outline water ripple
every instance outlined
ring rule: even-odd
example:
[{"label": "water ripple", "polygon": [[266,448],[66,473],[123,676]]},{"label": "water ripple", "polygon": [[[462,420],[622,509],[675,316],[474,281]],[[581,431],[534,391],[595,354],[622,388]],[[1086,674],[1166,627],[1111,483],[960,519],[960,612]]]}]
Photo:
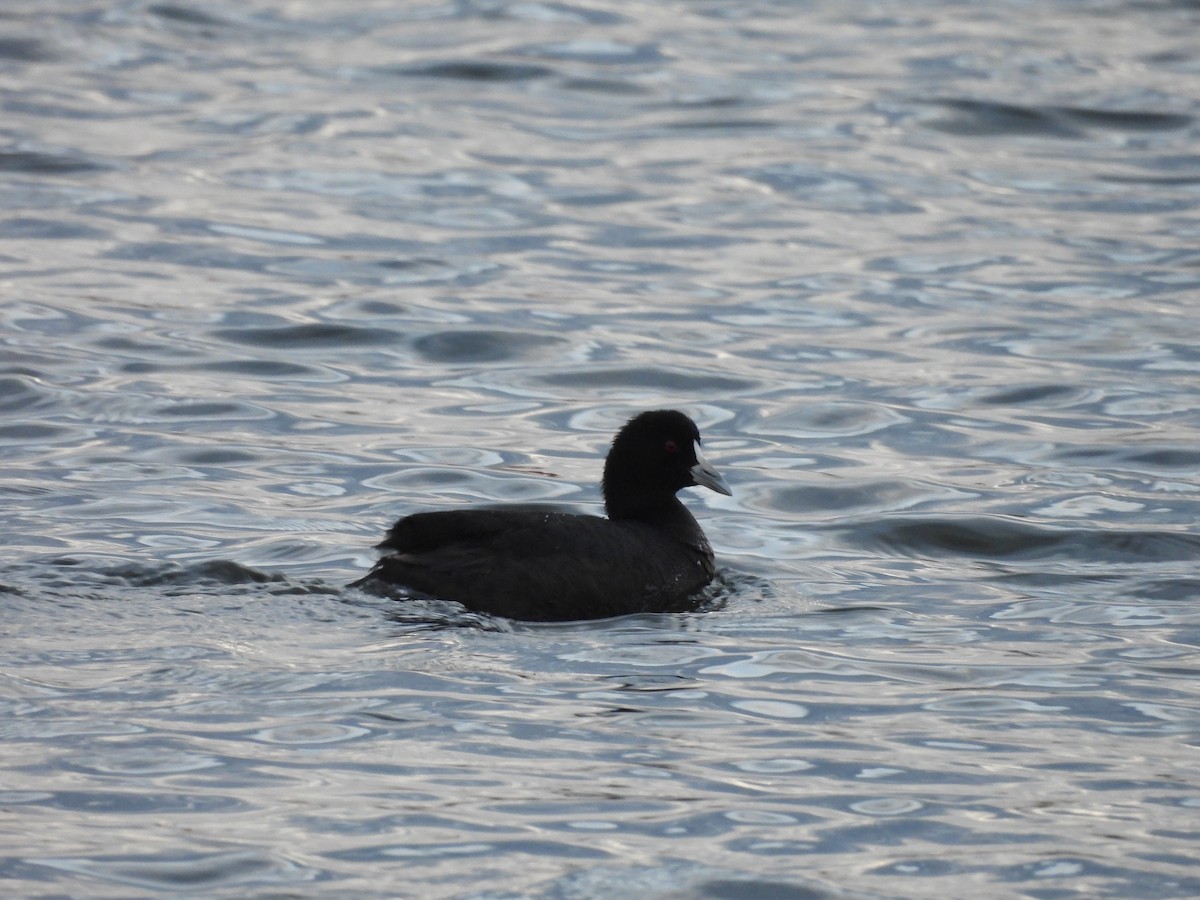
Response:
[{"label": "water ripple", "polygon": [[176,892],[181,891],[240,889],[253,885],[281,885],[307,882],[317,878],[317,871],[282,857],[251,851],[226,851],[171,859],[151,856],[95,858],[34,858],[27,860],[34,864],[117,884],[127,885],[147,890]]},{"label": "water ripple", "polygon": [[1089,127],[1133,132],[1184,129],[1194,124],[1194,117],[1176,113],[1095,109],[1078,107],[1026,105],[966,99],[939,100],[939,105],[953,112],[951,116],[928,123],[928,127],[954,134],[978,136],[1023,134],[1059,138],[1082,138]]}]

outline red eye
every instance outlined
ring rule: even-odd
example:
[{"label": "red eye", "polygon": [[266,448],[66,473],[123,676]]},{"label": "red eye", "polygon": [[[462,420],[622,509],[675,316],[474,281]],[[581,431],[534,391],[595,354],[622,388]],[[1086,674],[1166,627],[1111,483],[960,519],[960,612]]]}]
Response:
[{"label": "red eye", "polygon": [[676,442],[672,440],[668,440],[664,445],[664,448],[667,453],[672,454],[678,452],[678,446]]}]

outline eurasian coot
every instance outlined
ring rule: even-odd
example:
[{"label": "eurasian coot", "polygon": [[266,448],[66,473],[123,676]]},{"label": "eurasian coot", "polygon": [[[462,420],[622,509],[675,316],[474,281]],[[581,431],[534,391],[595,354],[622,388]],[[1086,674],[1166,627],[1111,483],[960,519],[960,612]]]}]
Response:
[{"label": "eurasian coot", "polygon": [[695,608],[695,595],[715,574],[712,548],[695,519],[675,495],[682,487],[703,486],[729,496],[729,486],[701,454],[699,430],[689,417],[675,410],[656,410],[636,415],[616,434],[605,463],[602,485],[608,518],[529,508],[485,508],[417,513],[397,521],[378,548],[386,552],[367,576],[351,585],[389,596],[426,597],[457,601],[469,609],[522,620],[539,621],[594,619],[643,612],[679,611]]}]

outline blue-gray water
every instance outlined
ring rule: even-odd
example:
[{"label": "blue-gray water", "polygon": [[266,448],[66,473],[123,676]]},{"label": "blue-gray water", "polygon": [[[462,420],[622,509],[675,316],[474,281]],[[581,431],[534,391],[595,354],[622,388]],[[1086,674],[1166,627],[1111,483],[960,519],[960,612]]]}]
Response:
[{"label": "blue-gray water", "polygon": [[[25,897],[182,895],[466,898],[1185,897],[1200,895],[1200,572],[1200,155],[1200,7],[1166,0],[618,2],[222,0],[216,3],[50,0],[0,12],[0,535],[0,894]],[[668,404],[691,412],[736,495],[684,492],[717,550],[722,574],[710,612],[536,627],[376,599],[340,587],[363,573],[388,522],[405,512],[479,502],[550,501],[598,512],[599,461],[615,427],[635,411]]]}]

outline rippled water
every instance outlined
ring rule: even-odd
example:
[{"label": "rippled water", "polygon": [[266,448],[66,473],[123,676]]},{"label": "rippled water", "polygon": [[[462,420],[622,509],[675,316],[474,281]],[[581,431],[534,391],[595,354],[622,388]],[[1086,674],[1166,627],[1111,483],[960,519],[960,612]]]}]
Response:
[{"label": "rippled water", "polygon": [[[887,896],[1180,897],[1199,895],[1200,579],[1200,305],[1199,8],[1188,2],[513,2],[46,2],[0,13],[1,414],[4,643],[0,647],[0,884],[9,896],[380,896],[510,898]],[[400,513],[475,502],[552,501],[597,511],[599,461],[615,427],[635,411],[668,404],[689,410],[736,495],[687,492],[722,565],[710,612],[537,627],[461,614],[451,604],[395,604],[342,588],[372,562],[371,545]]]}]

